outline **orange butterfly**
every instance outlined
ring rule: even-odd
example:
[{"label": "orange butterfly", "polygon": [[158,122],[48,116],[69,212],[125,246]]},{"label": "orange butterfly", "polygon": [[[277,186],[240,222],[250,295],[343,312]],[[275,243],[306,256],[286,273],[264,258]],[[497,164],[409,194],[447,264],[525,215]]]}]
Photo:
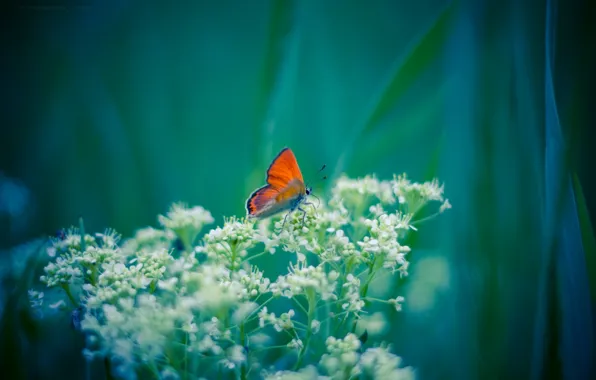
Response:
[{"label": "orange butterfly", "polygon": [[303,212],[303,222],[306,213],[300,206],[303,204],[313,204],[306,202],[306,197],[311,194],[311,188],[306,186],[296,159],[291,149],[284,147],[271,163],[267,171],[266,185],[254,191],[248,199],[246,203],[247,213],[249,217],[263,218],[274,215],[283,211],[290,210],[284,219],[292,212],[296,210]]}]

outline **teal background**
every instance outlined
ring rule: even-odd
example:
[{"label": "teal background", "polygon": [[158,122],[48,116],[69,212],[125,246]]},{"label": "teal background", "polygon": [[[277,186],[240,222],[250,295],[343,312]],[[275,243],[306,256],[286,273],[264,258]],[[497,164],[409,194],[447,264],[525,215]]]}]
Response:
[{"label": "teal background", "polygon": [[[404,172],[416,182],[439,177],[454,208],[426,225],[409,241],[413,248],[411,274],[403,290],[423,298],[423,306],[393,316],[387,338],[408,364],[417,367],[422,378],[452,379],[535,378],[587,378],[594,375],[595,344],[596,247],[591,220],[595,217],[593,130],[595,6],[586,1],[346,1],[285,1],[101,2],[6,1],[1,5],[0,24],[2,111],[0,118],[0,179],[13,178],[25,187],[24,205],[17,214],[0,213],[0,248],[4,250],[76,222],[81,215],[90,231],[111,227],[126,235],[145,225],[157,225],[157,216],[176,200],[206,206],[221,225],[223,215],[243,215],[245,198],[262,183],[268,163],[284,145],[294,150],[306,180],[315,183],[315,193],[322,195],[341,172],[354,177],[374,173],[381,179]],[[83,377],[84,367],[78,351],[82,342],[60,322],[53,331],[41,330],[33,341],[18,331],[25,328],[19,302],[3,307],[3,359],[31,378],[55,376]],[[327,164],[329,181],[318,182],[320,165]],[[5,286],[6,300],[27,288]],[[280,269],[287,263],[277,256]]]}]

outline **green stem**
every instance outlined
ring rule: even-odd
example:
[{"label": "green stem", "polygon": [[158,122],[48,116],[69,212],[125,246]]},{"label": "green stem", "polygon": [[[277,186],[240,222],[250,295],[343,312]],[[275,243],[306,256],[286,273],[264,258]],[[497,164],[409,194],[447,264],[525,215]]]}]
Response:
[{"label": "green stem", "polygon": [[417,225],[421,223],[425,222],[434,218],[441,214],[439,213],[441,212],[437,212],[428,216],[411,222],[410,225]]},{"label": "green stem", "polygon": [[302,348],[299,353],[297,361],[295,365],[295,370],[299,369],[302,363],[305,354],[308,348],[312,335],[312,321],[314,320],[316,312],[316,294],[313,288],[308,288],[306,293],[308,300],[308,322],[305,340],[304,340]]},{"label": "green stem", "polygon": [[[377,256],[375,256],[375,257],[369,266],[368,276],[366,281],[360,291],[360,295],[361,299],[367,298],[366,297],[370,283],[371,283],[375,275],[376,271]],[[354,320],[351,331],[353,333],[355,333],[358,321]]]},{"label": "green stem", "polygon": [[[345,271],[341,273],[338,283],[340,289],[340,293],[338,297],[338,299],[343,299],[344,297],[345,290],[344,286],[347,276],[348,273],[351,273],[352,269],[354,263],[352,258],[349,258],[346,264],[346,266]],[[337,303],[336,307],[336,311],[338,314],[341,310],[341,303]]]},{"label": "green stem", "polygon": [[98,269],[97,265],[93,265],[92,270],[90,281],[90,282],[92,286],[96,286],[98,274]]},{"label": "green stem", "polygon": [[69,286],[69,284],[61,284],[62,289],[64,290],[71,303],[77,308],[79,306],[71,292]]},{"label": "green stem", "polygon": [[[240,345],[244,348],[246,344],[245,339],[245,327],[244,323],[241,323],[239,327],[240,341]],[[241,366],[241,380],[246,380],[247,378],[247,371],[246,362],[243,362]],[[246,360],[248,361],[248,356],[247,354]]]},{"label": "green stem", "polygon": [[185,333],[184,352],[184,359],[183,368],[185,376],[185,379],[188,379],[188,338],[189,334],[187,333]]},{"label": "green stem", "polygon": [[111,373],[111,366],[109,358],[105,357],[107,358],[104,358],[104,364],[105,374],[106,380],[114,380],[114,378]]},{"label": "green stem", "polygon": [[242,263],[244,263],[249,262],[249,261],[264,255],[270,252],[267,251],[264,251],[262,252],[247,258],[242,261]]},{"label": "green stem", "polygon": [[374,277],[375,273],[375,266],[377,259],[376,255],[373,260],[369,265],[369,267],[368,276],[366,281],[362,288],[361,287],[360,294],[361,298],[365,298],[368,291],[369,286]]},{"label": "green stem", "polygon": [[230,270],[233,271],[235,270],[235,263],[237,255],[237,253],[236,244],[234,244],[230,247],[231,249],[231,259]]}]

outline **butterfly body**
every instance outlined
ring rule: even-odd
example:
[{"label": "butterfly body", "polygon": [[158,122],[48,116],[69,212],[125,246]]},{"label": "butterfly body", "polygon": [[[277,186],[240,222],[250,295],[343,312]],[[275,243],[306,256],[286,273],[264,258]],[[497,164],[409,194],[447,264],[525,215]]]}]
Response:
[{"label": "butterfly body", "polygon": [[276,157],[272,162],[267,171],[266,185],[253,192],[246,202],[246,207],[248,216],[259,218],[265,218],[279,213],[285,211],[293,211],[300,208],[300,205],[304,203],[311,190],[305,186],[302,175],[293,152],[288,148],[284,148]]}]

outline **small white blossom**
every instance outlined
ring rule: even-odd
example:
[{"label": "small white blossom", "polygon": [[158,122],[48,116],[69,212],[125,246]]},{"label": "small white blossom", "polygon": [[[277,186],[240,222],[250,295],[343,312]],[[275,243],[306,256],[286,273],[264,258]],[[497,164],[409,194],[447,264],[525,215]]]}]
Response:
[{"label": "small white blossom", "polygon": [[414,214],[427,203],[433,201],[443,202],[444,200],[443,196],[444,186],[439,184],[438,180],[434,178],[431,182],[418,183],[414,183],[409,180],[405,174],[397,176],[391,181],[391,185],[394,195],[400,199],[400,203],[404,203],[407,204],[409,213]]},{"label": "small white blossom", "polygon": [[42,307],[44,299],[44,292],[40,292],[35,290],[29,290],[28,293],[29,302],[31,306],[32,309],[38,309]]},{"label": "small white blossom", "polygon": [[342,339],[338,339],[333,337],[329,337],[326,342],[327,349],[327,353],[321,357],[320,364],[326,371],[330,375],[331,379],[342,379],[347,375],[352,376],[356,376],[361,372],[357,365],[359,358],[358,351],[361,345],[361,342],[355,334],[349,333]]},{"label": "small white blossom", "polygon": [[316,367],[310,365],[296,372],[294,371],[279,371],[272,374],[263,373],[262,377],[266,380],[318,380],[326,379],[326,377],[320,376],[317,371]]},{"label": "small white blossom", "polygon": [[445,200],[441,206],[439,212],[442,213],[446,210],[449,209],[453,208],[452,207],[448,199],[445,199]]},{"label": "small white blossom", "polygon": [[415,378],[413,369],[411,367],[399,368],[401,362],[401,358],[390,353],[389,353],[387,349],[382,347],[375,348],[369,348],[360,356],[359,366],[366,378],[375,379],[385,379],[410,380]]},{"label": "small white blossom", "polygon": [[109,228],[103,233],[97,233],[96,238],[100,240],[102,248],[108,248],[115,249],[118,245],[118,244],[121,239],[121,235],[114,230]]},{"label": "small white blossom", "polygon": [[376,312],[369,315],[362,315],[359,320],[358,325],[362,334],[365,330],[370,337],[382,336],[388,331],[389,325],[386,318],[384,314],[380,312]]},{"label": "small white blossom", "polygon": [[225,220],[223,227],[218,227],[210,231],[204,238],[205,243],[202,249],[208,256],[212,260],[223,264],[230,268],[239,268],[241,260],[247,256],[247,251],[257,244],[255,237],[256,231],[253,224],[246,219],[242,220],[235,218],[230,218]]},{"label": "small white blossom", "polygon": [[[82,250],[82,244],[81,235],[78,228],[72,227],[70,229],[62,231],[60,237],[52,239],[52,243],[54,248],[59,252],[65,252],[78,251]],[[85,246],[93,246],[97,244],[94,237],[86,233],[84,239]]]},{"label": "small white blossom", "polygon": [[294,349],[299,350],[303,348],[303,342],[299,339],[295,339],[295,338],[291,340],[291,342],[286,345],[290,348]]},{"label": "small white blossom", "polygon": [[315,319],[311,321],[311,330],[313,334],[315,334],[319,333],[321,325],[321,322]]},{"label": "small white blossom", "polygon": [[398,296],[398,297],[391,299],[388,300],[388,302],[392,305],[393,305],[397,312],[402,311],[402,303],[405,302],[405,298],[402,296]]},{"label": "small white blossom", "polygon": [[240,304],[236,310],[234,312],[232,317],[232,321],[236,324],[240,324],[258,308],[258,304],[257,304],[253,302],[245,302],[241,304]]},{"label": "small white blossom", "polygon": [[199,206],[188,208],[184,203],[174,203],[171,207],[166,216],[162,215],[158,216],[159,223],[164,227],[174,231],[190,227],[200,230],[204,225],[213,223],[214,220],[210,212]]},{"label": "small white blossom", "polygon": [[365,302],[361,299],[360,292],[360,280],[356,277],[350,274],[346,278],[346,282],[342,285],[346,289],[345,294],[345,301],[341,305],[343,310],[354,314],[358,314],[364,308]]},{"label": "small white blossom", "polygon": [[298,263],[296,267],[290,263],[289,272],[287,275],[279,277],[276,282],[271,284],[270,288],[273,294],[290,298],[300,294],[306,294],[309,290],[320,296],[322,300],[327,300],[337,298],[334,293],[336,284],[325,272],[324,266],[320,265],[316,267]]},{"label": "small white blossom", "polygon": [[181,240],[185,246],[185,248],[190,248],[199,232],[205,225],[213,223],[214,220],[210,212],[199,206],[188,208],[184,203],[174,203],[171,207],[166,216],[162,215],[158,215],[158,221],[163,227],[174,231]]},{"label": "small white blossom", "polygon": [[45,274],[39,279],[49,287],[60,286],[65,286],[69,284],[77,282],[82,279],[83,275],[81,268],[76,264],[77,260],[77,256],[74,256],[70,253],[65,253],[61,255],[53,262],[48,263],[44,269]]}]

